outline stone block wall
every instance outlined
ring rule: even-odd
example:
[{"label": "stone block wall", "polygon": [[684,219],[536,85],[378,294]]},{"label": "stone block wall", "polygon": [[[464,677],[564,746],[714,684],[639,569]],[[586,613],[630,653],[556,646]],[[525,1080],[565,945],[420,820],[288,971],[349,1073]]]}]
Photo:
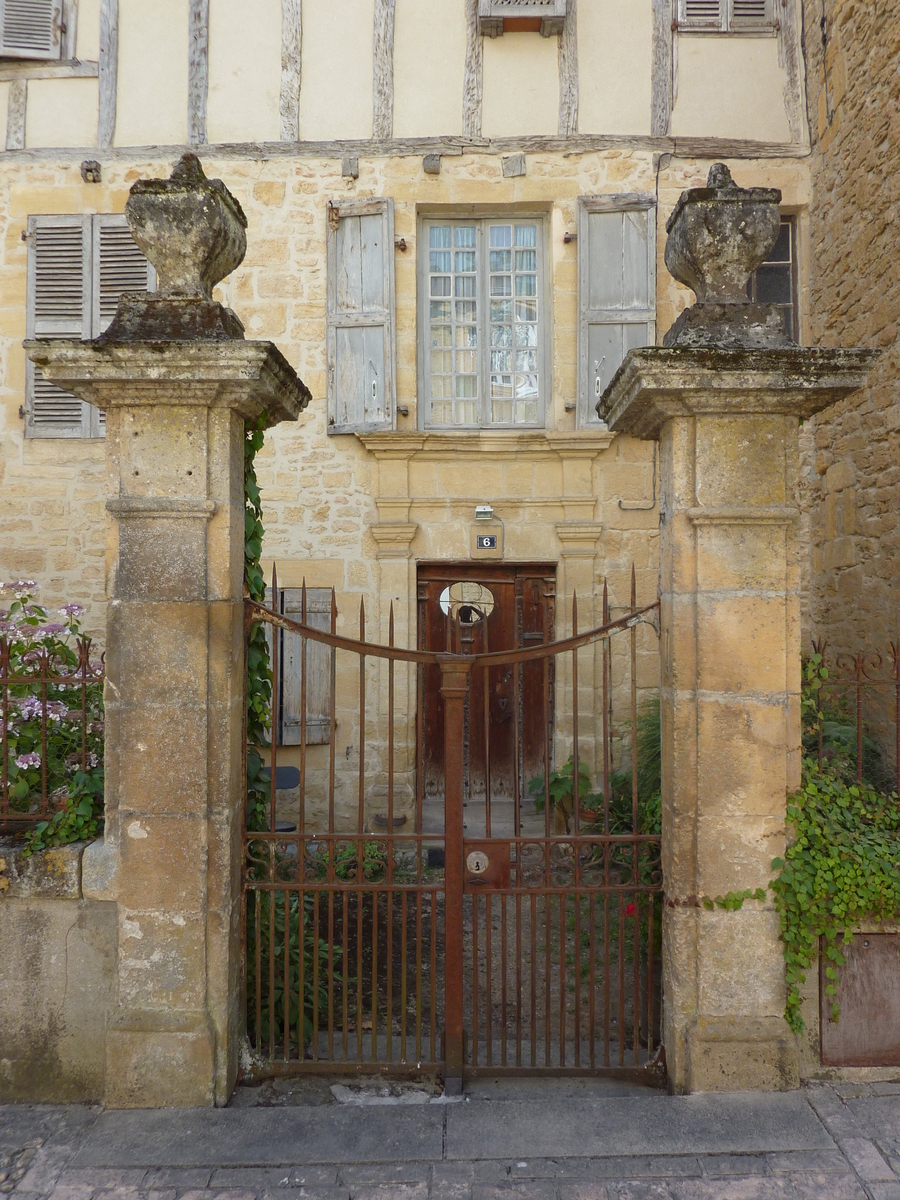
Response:
[{"label": "stone block wall", "polygon": [[116,987],[116,905],[83,899],[81,878],[84,843],[23,857],[20,843],[0,842],[0,1103],[21,1102],[67,1103],[103,1100],[106,1089],[106,1029]]},{"label": "stone block wall", "polygon": [[897,105],[897,60],[900,53],[900,11],[891,0],[834,0],[826,6],[824,38],[819,0],[804,0],[812,147],[810,216],[810,320],[812,344],[877,347],[884,353],[866,389],[816,417],[808,493],[812,546],[810,603],[813,634],[825,637],[835,651],[870,647],[885,650],[900,628],[900,508],[896,502],[900,480],[900,353],[897,342],[900,313],[900,260],[895,249],[899,193],[895,154],[900,140],[900,112]]}]

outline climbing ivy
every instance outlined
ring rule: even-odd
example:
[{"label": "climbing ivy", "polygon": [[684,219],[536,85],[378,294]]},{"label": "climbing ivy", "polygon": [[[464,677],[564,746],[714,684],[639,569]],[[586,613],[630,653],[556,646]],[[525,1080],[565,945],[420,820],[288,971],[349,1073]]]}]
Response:
[{"label": "climbing ivy", "polygon": [[[267,742],[271,726],[272,698],[272,677],[265,627],[262,623],[255,623],[250,630],[247,655],[247,722],[246,735],[248,746],[247,765],[248,829],[261,829],[266,827],[266,803],[269,793],[269,784],[262,778],[263,762],[254,748]],[[265,603],[266,586],[260,563],[263,534],[261,495],[255,469],[255,458],[264,441],[265,418],[261,417],[255,424],[248,422],[245,427],[244,455],[245,527],[245,549],[244,580],[249,598],[261,604]]]},{"label": "climbing ivy", "polygon": [[[801,789],[788,800],[787,816],[790,844],[783,858],[772,861],[778,876],[770,883],[781,922],[787,984],[786,1021],[797,1035],[803,1032],[800,989],[818,954],[821,938],[825,957],[826,996],[835,997],[840,968],[846,964],[840,946],[852,940],[852,926],[863,922],[900,919],[900,811],[896,793],[886,794],[868,782],[855,782],[855,763],[846,756],[845,739],[835,738],[821,767],[815,757],[804,758]],[[806,664],[802,699],[805,741],[809,745],[809,732],[836,715],[827,711],[821,688],[829,677],[820,655],[814,654]],[[838,1019],[839,1005],[832,1000],[832,1019]]]}]

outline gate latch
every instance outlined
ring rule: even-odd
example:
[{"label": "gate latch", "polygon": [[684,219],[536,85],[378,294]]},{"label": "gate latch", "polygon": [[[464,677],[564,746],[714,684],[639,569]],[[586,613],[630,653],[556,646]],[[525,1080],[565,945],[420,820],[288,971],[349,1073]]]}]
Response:
[{"label": "gate latch", "polygon": [[464,846],[464,890],[468,892],[490,889],[504,889],[510,887],[510,843],[499,840],[486,839],[477,841],[465,841]]}]

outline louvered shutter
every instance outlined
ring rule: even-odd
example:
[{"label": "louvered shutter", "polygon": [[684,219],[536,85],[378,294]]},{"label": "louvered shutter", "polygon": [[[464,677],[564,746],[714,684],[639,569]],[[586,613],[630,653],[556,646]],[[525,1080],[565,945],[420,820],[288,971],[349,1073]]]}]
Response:
[{"label": "louvered shutter", "polygon": [[[305,677],[306,745],[326,744],[330,743],[332,682],[334,652],[329,646],[284,631],[282,656],[280,743],[284,745],[300,745],[303,716],[303,690]],[[332,591],[326,588],[306,588],[306,625],[327,632],[331,631]],[[297,622],[302,621],[302,589],[293,588],[282,591],[282,610],[285,616]],[[306,645],[305,672],[302,650]]]},{"label": "louvered shutter", "polygon": [[63,33],[62,0],[0,0],[0,56],[30,59],[60,59],[62,54]]},{"label": "louvered shutter", "polygon": [[630,349],[655,343],[655,207],[653,197],[634,196],[582,197],[579,204],[578,252],[579,256],[578,294],[579,316],[578,356],[579,368],[579,425],[597,425],[596,403]]},{"label": "louvered shutter", "polygon": [[99,337],[113,320],[120,297],[126,292],[155,291],[155,272],[134,241],[124,216],[103,214],[94,217],[93,257],[93,287],[91,325],[93,338]]},{"label": "louvered shutter", "polygon": [[727,0],[679,0],[679,25],[687,28],[710,29],[724,29],[725,25],[726,7]]},{"label": "louvered shutter", "polygon": [[389,199],[341,202],[328,205],[327,254],[327,378],[329,434],[392,429],[396,407],[394,334],[393,202]]},{"label": "louvered shutter", "polygon": [[[58,216],[33,216],[28,219],[28,256],[26,333],[29,338],[81,338],[91,336],[89,315],[91,226],[89,217],[62,215]],[[90,406],[44,379],[39,370],[29,360],[26,378],[26,435],[32,437],[78,437],[90,435]]]},{"label": "louvered shutter", "polygon": [[735,30],[742,29],[761,29],[770,28],[773,23],[773,7],[772,0],[731,0],[732,8],[730,16],[730,27]]},{"label": "louvered shutter", "polygon": [[[93,217],[91,336],[95,338],[105,331],[114,317],[119,299],[123,293],[155,290],[155,272],[132,238],[125,215],[99,214]],[[105,413],[92,407],[91,418],[94,437],[105,432]]]}]

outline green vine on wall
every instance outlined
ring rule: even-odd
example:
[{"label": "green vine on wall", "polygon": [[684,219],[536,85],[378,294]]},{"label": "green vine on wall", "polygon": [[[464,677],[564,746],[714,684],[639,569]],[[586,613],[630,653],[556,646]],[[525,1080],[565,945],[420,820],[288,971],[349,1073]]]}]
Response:
[{"label": "green vine on wall", "polygon": [[[846,962],[840,946],[852,940],[852,927],[863,922],[894,921],[900,918],[900,808],[896,793],[887,794],[866,781],[856,783],[855,751],[848,755],[842,713],[824,702],[822,689],[829,677],[820,654],[813,654],[806,664],[802,699],[805,749],[811,749],[820,727],[833,730],[825,745],[825,761],[820,767],[815,756],[805,757],[801,790],[788,799],[787,818],[791,841],[784,857],[772,861],[779,874],[770,884],[781,921],[787,984],[786,1020],[795,1034],[803,1033],[800,989],[819,952],[821,938],[825,957],[826,996],[835,997],[840,969]],[[839,1005],[832,1001],[832,1020],[838,1020]]]},{"label": "green vine on wall", "polygon": [[[269,794],[269,783],[262,778],[263,764],[259,754],[252,748],[267,743],[271,727],[272,701],[272,676],[265,627],[261,622],[251,626],[247,652],[247,720],[246,737],[248,745],[247,768],[247,820],[249,829],[261,829],[266,827],[266,804]],[[255,459],[264,442],[265,417],[260,417],[255,424],[247,423],[245,427],[244,455],[245,527],[245,548],[244,579],[249,598],[264,605],[266,586],[260,562],[264,532],[260,491],[255,469]]]}]

